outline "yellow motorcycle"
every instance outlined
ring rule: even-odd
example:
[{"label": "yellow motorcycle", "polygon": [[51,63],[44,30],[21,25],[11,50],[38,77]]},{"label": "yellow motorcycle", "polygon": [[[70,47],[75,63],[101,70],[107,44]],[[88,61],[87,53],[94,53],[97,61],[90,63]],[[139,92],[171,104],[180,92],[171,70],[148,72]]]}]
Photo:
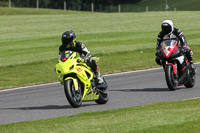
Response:
[{"label": "yellow motorcycle", "polygon": [[[98,84],[97,81],[96,76],[93,72],[91,68],[85,63],[83,58],[79,55],[79,53],[71,51],[63,51],[60,58],[55,66],[55,70],[57,74],[59,74],[58,78],[61,84],[64,85],[64,91],[67,99],[72,107],[79,108],[82,104],[82,102],[89,101],[94,101],[98,104],[104,104],[108,102],[109,98],[108,86],[104,78],[103,77],[104,82],[102,84]],[[92,57],[90,58],[97,61],[100,59],[97,57]]]}]

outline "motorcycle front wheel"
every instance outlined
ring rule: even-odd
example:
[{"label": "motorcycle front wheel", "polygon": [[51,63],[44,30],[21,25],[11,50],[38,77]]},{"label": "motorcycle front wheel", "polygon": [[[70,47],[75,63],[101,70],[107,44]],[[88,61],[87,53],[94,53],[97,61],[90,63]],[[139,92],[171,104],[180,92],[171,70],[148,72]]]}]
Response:
[{"label": "motorcycle front wheel", "polygon": [[165,74],[166,82],[168,86],[168,88],[172,91],[176,90],[178,84],[178,80],[174,78],[176,77],[175,76],[173,72],[173,68],[172,65],[166,65]]},{"label": "motorcycle front wheel", "polygon": [[78,91],[75,91],[75,89],[74,84],[72,79],[67,79],[69,80],[64,81],[64,89],[66,97],[72,107],[77,108],[81,106],[82,104],[82,98],[81,89],[79,85]]}]

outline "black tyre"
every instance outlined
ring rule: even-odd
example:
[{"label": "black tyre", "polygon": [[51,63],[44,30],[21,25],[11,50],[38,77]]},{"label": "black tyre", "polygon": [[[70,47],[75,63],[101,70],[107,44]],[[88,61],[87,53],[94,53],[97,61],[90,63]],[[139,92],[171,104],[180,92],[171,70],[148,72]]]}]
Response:
[{"label": "black tyre", "polygon": [[82,97],[80,85],[78,91],[75,91],[75,89],[74,85],[73,80],[69,79],[69,80],[64,81],[64,89],[66,97],[72,107],[77,108],[81,106],[82,104]]},{"label": "black tyre", "polygon": [[[109,94],[108,87],[107,88],[106,86],[106,88],[102,90],[103,89],[99,89],[98,94],[99,92],[99,99],[95,101],[97,104],[104,104],[108,102],[109,98]],[[103,77],[104,82],[106,85],[107,86],[107,83],[106,82],[104,78]]]},{"label": "black tyre", "polygon": [[195,85],[196,75],[191,74],[191,73],[190,71],[190,76],[187,84],[183,85],[187,88],[191,88]]},{"label": "black tyre", "polygon": [[172,91],[176,90],[178,84],[178,80],[176,78],[175,80],[175,75],[174,75],[172,66],[170,65],[166,65],[165,74],[166,82],[168,86],[168,88]]}]

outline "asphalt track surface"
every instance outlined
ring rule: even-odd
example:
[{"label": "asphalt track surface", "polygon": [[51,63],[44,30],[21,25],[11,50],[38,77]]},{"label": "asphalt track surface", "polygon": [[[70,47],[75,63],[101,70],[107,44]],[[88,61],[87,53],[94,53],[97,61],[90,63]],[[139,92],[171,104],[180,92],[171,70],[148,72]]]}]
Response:
[{"label": "asphalt track surface", "polygon": [[[58,83],[54,83],[43,85],[33,86],[29,87],[17,88],[7,91],[0,91],[0,124],[12,123],[15,122],[35,120],[53,118],[61,116],[67,116],[84,112],[94,112],[104,110],[114,109],[135,106],[153,103],[172,101],[191,99],[200,97],[200,71],[197,71],[196,82],[195,87],[189,89],[182,86],[177,88],[179,89],[175,91],[169,91],[166,84],[163,70],[160,68],[156,69],[152,69],[118,74],[105,75],[105,78],[108,84],[110,93],[110,99],[107,104],[103,105],[99,105],[94,102],[84,102],[80,108],[72,108],[69,104],[65,96],[63,86]],[[197,69],[200,70],[200,64],[196,64]]]}]

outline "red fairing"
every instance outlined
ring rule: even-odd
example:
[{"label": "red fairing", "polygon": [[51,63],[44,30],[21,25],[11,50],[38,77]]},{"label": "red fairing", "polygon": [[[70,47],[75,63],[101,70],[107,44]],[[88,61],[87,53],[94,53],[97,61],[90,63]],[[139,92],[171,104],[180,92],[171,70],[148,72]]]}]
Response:
[{"label": "red fairing", "polygon": [[188,60],[186,60],[186,65],[188,62]]},{"label": "red fairing", "polygon": [[187,67],[185,67],[180,71],[182,71]]},{"label": "red fairing", "polygon": [[[180,71],[182,71],[187,67],[185,67]],[[188,62],[188,60],[186,60],[186,65]]]},{"label": "red fairing", "polygon": [[170,48],[170,47],[166,50],[171,52],[167,55],[165,54],[167,53],[165,53],[163,48],[161,48],[161,51],[166,58],[169,58],[171,54],[176,52],[178,49],[177,43],[175,43],[173,48]]}]

